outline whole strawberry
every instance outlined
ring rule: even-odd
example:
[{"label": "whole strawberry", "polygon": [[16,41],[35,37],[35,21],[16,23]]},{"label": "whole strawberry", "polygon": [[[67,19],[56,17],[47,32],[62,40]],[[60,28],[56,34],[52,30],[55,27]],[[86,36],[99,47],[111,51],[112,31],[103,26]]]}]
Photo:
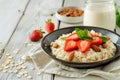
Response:
[{"label": "whole strawberry", "polygon": [[45,29],[48,33],[52,33],[50,32],[54,31],[55,26],[53,22],[52,23],[51,19],[47,19],[49,20],[47,22],[46,20]]},{"label": "whole strawberry", "polygon": [[40,30],[33,30],[29,37],[30,40],[34,42],[39,41],[43,36],[43,32]]}]

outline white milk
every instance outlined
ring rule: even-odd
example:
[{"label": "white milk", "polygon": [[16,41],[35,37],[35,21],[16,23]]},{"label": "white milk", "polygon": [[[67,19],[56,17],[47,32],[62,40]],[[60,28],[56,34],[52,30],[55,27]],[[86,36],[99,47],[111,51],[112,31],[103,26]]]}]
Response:
[{"label": "white milk", "polygon": [[116,24],[115,11],[114,5],[109,4],[108,6],[108,4],[100,3],[96,4],[95,3],[91,4],[88,4],[88,5],[85,10],[84,15],[84,19],[83,24],[86,26],[94,26],[104,28],[111,30],[114,30]]}]

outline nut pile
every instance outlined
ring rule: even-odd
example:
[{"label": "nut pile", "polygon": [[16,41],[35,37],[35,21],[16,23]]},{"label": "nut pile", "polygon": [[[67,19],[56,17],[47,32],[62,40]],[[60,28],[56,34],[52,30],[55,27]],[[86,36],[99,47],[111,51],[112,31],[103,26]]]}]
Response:
[{"label": "nut pile", "polygon": [[84,12],[84,11],[74,7],[68,8],[70,7],[66,8],[62,10],[58,11],[59,14],[64,16],[71,17],[75,17],[82,16]]}]

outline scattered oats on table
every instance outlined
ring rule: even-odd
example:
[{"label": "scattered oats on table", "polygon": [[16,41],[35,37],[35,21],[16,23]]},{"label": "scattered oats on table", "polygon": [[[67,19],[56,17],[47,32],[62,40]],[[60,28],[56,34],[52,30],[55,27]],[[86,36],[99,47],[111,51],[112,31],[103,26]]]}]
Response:
[{"label": "scattered oats on table", "polygon": [[21,75],[17,74],[17,77],[19,78],[23,77]]},{"label": "scattered oats on table", "polygon": [[10,56],[10,53],[6,53],[6,56]]},{"label": "scattered oats on table", "polygon": [[41,72],[38,72],[37,75],[40,76],[41,74]]},{"label": "scattered oats on table", "polygon": [[21,66],[22,69],[26,69],[28,67],[24,65]]},{"label": "scattered oats on table", "polygon": [[9,60],[10,59],[14,58],[12,56],[8,56]]},{"label": "scattered oats on table", "polygon": [[29,69],[34,70],[35,70],[35,67],[32,67]]},{"label": "scattered oats on table", "polygon": [[13,51],[14,54],[18,54],[20,50],[21,49],[16,49]]},{"label": "scattered oats on table", "polygon": [[32,79],[32,76],[28,75],[27,77],[28,79]]}]

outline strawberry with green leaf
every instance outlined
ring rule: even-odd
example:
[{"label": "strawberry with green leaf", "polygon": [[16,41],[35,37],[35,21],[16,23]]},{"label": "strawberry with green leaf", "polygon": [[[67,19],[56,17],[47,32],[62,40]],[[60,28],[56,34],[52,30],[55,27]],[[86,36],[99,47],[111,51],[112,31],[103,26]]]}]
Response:
[{"label": "strawberry with green leaf", "polygon": [[43,36],[44,31],[43,33],[41,29],[40,30],[36,29],[35,30],[34,29],[30,35],[29,34],[29,39],[34,42],[39,41]]},{"label": "strawberry with green leaf", "polygon": [[46,22],[45,26],[45,30],[49,33],[53,32],[55,27],[55,26],[51,19],[48,19]]}]

